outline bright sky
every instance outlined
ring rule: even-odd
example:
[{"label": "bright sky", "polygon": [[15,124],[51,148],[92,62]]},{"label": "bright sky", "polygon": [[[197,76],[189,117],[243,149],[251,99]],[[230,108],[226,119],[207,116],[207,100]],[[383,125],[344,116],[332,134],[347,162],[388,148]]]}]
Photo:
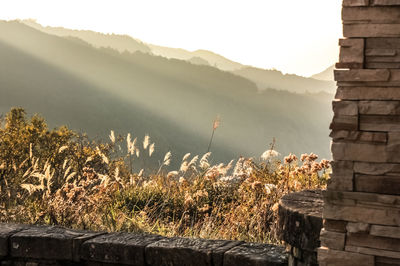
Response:
[{"label": "bright sky", "polygon": [[337,61],[338,53],[338,40],[342,35],[340,12],[342,0],[174,0],[19,0],[0,0],[0,18],[4,20],[34,18],[42,25],[59,26],[75,29],[86,29],[108,33],[127,34],[144,42],[171,47],[183,48],[189,50],[205,49],[215,52],[240,63],[268,69],[275,68],[286,73],[294,73],[306,76],[320,72]]}]

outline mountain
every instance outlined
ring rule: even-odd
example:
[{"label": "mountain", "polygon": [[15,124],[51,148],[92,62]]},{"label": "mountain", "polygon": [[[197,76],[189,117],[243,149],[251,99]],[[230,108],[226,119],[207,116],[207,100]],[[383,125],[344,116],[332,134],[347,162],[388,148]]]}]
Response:
[{"label": "mountain", "polygon": [[257,68],[251,67],[247,67],[231,72],[237,75],[241,76],[255,82],[260,90],[264,90],[270,88],[282,90],[286,90],[292,92],[298,93],[311,92],[313,93],[322,91],[330,93],[334,93],[336,89],[335,82],[331,81],[323,81],[310,78],[301,77],[296,75],[290,74],[282,74],[282,72],[275,70],[268,70]]},{"label": "mountain", "polygon": [[48,119],[51,126],[66,124],[76,130],[88,132],[89,136],[106,139],[111,129],[122,134],[130,132],[142,139],[147,132],[156,144],[157,156],[152,159],[155,164],[170,149],[175,156],[177,165],[183,153],[203,154],[206,150],[211,133],[212,120],[219,114],[222,119],[221,125],[216,131],[212,147],[214,162],[227,161],[240,155],[247,156],[258,156],[267,148],[273,137],[277,138],[277,148],[282,154],[295,153],[314,152],[324,157],[330,157],[329,147],[328,126],[331,116],[331,94],[297,94],[272,89],[260,91],[254,83],[244,78],[210,66],[192,64],[185,61],[167,58],[139,52],[134,53],[117,51],[109,48],[96,48],[81,40],[56,36],[42,32],[16,21],[8,22],[0,21],[0,94],[0,112],[5,113],[13,106],[23,106],[31,113],[39,113]]},{"label": "mountain", "polygon": [[90,31],[72,30],[60,27],[44,27],[33,20],[22,20],[21,22],[40,31],[66,38],[77,38],[90,44],[97,48],[111,48],[122,52],[126,51],[131,52],[139,51],[172,59],[184,60],[199,65],[210,65],[225,71],[230,71],[238,75],[255,82],[260,90],[271,88],[300,93],[308,91],[313,92],[323,91],[333,93],[336,88],[332,78],[331,82],[317,80],[310,78],[306,78],[295,75],[284,75],[280,72],[276,70],[268,70],[246,66],[228,59],[215,53],[205,50],[188,51],[180,48],[173,48],[144,43],[129,36],[125,35],[106,34]]},{"label": "mountain", "polygon": [[332,65],[325,70],[319,73],[312,76],[310,77],[319,80],[329,81],[333,81],[334,79],[334,74],[333,74],[335,67],[335,65]]},{"label": "mountain", "polygon": [[22,20],[21,22],[31,27],[44,32],[54,35],[62,37],[75,37],[80,39],[98,48],[103,47],[110,47],[117,50],[121,52],[127,51],[130,52],[134,52],[138,51],[146,53],[151,53],[151,49],[145,44],[140,41],[134,39],[128,35],[106,34],[96,32],[87,30],[73,30],[60,27],[45,27],[39,24],[35,20],[29,19],[27,20]]}]

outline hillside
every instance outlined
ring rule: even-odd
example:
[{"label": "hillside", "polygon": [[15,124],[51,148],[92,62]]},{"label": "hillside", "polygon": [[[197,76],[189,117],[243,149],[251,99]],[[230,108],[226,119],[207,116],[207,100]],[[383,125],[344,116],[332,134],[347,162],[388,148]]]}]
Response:
[{"label": "hillside", "polygon": [[300,93],[309,92],[314,93],[322,91],[324,92],[333,93],[336,89],[336,84],[332,81],[323,81],[310,78],[301,77],[296,75],[286,74],[276,70],[267,70],[251,67],[247,67],[231,72],[237,75],[241,76],[255,82],[260,90],[264,90],[270,88],[282,90],[286,90],[292,92]]},{"label": "hillside", "polygon": [[330,100],[332,96],[304,95],[274,90],[267,90],[260,92],[255,84],[246,79],[212,67],[195,65],[184,61],[164,58],[142,53],[123,53],[110,49],[97,49],[83,42],[47,34],[34,29],[18,22],[1,22],[0,23],[0,89],[1,97],[0,112],[5,113],[12,106],[25,106],[28,112],[38,112],[44,115],[53,126],[67,124],[72,128],[87,132],[92,136],[105,138],[111,129],[121,133],[129,132],[141,137],[148,132],[156,144],[156,150],[164,152],[170,150],[180,156],[189,151],[196,154],[205,152],[211,132],[211,121],[219,114],[222,119],[222,125],[217,130],[212,148],[214,161],[227,161],[240,155],[249,156],[258,156],[267,148],[273,137],[277,138],[277,149],[284,154],[291,152],[298,154],[311,151],[329,158],[328,124],[331,116]]},{"label": "hillside", "polygon": [[57,36],[69,38],[73,37],[78,38],[92,45],[97,48],[111,48],[122,52],[126,51],[131,52],[141,51],[139,52],[149,53],[171,59],[177,59],[187,61],[199,65],[209,65],[225,71],[230,71],[237,75],[241,76],[252,81],[257,84],[258,88],[262,90],[269,88],[284,90],[300,93],[307,92],[316,92],[323,91],[333,93],[336,88],[334,82],[321,81],[310,78],[306,78],[295,75],[285,75],[278,71],[274,70],[268,70],[246,66],[228,59],[218,54],[205,50],[188,51],[180,48],[173,48],[150,44],[146,44],[131,37],[126,35],[105,34],[92,31],[86,31],[72,30],[60,27],[44,27],[33,20],[22,20],[21,22],[29,26],[44,32]]},{"label": "hillside", "polygon": [[332,81],[334,80],[334,76],[333,74],[335,67],[336,66],[332,65],[325,70],[319,73],[312,76],[310,77],[319,80]]}]

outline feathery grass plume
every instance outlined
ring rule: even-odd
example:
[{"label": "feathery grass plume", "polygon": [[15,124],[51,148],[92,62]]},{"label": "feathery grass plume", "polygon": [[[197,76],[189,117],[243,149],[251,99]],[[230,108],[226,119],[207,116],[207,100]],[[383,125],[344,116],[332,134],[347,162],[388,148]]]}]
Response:
[{"label": "feathery grass plume", "polygon": [[280,156],[280,153],[274,150],[271,149],[269,150],[264,151],[262,155],[261,154],[261,159],[265,161],[268,161],[272,159],[273,158]]},{"label": "feathery grass plume", "polygon": [[138,177],[143,177],[144,171],[144,169],[141,169],[138,174]]},{"label": "feathery grass plume", "polygon": [[149,148],[149,157],[151,157],[155,149],[155,143],[152,143]]},{"label": "feathery grass plume", "polygon": [[211,146],[214,135],[214,134],[216,130],[220,125],[221,120],[219,115],[214,119],[212,129],[212,133],[209,144],[207,150],[207,154],[210,150]]},{"label": "feathery grass plume", "polygon": [[182,163],[180,167],[180,171],[184,173],[188,170],[189,166],[187,161],[186,161],[182,162]]},{"label": "feathery grass plume", "polygon": [[208,152],[204,154],[200,160],[200,168],[205,169],[210,167],[210,165],[208,161],[208,159],[211,154],[211,152]]},{"label": "feathery grass plume", "polygon": [[167,178],[171,178],[176,176],[180,173],[177,171],[171,171],[167,174]]},{"label": "feathery grass plume", "polygon": [[193,167],[194,165],[194,168],[198,160],[199,156],[197,155],[193,157],[191,161],[190,161],[188,165],[189,167]]},{"label": "feathery grass plume", "polygon": [[25,183],[27,184],[21,184],[20,187],[28,191],[28,192],[31,196],[34,192],[38,191],[43,190],[43,187],[40,185],[36,185]]},{"label": "feathery grass plume", "polygon": [[115,145],[115,141],[116,141],[115,135],[113,130],[111,130],[109,137],[113,145],[114,143]]},{"label": "feathery grass plume", "polygon": [[164,165],[168,166],[170,164],[171,158],[172,155],[170,151],[168,151],[165,156],[163,162]]},{"label": "feathery grass plume", "polygon": [[65,159],[63,163],[63,164],[62,168],[65,169],[67,164],[68,164],[69,160],[70,159]]},{"label": "feathery grass plume", "polygon": [[74,176],[75,177],[77,173],[76,172],[72,172],[72,173],[68,175],[65,179],[65,182],[68,183],[70,179],[71,180]]},{"label": "feathery grass plume", "polygon": [[146,150],[150,143],[150,139],[149,135],[145,135],[143,142],[143,149]]},{"label": "feathery grass plume", "polygon": [[138,149],[134,150],[136,151],[136,157],[139,158],[140,154],[140,150]]},{"label": "feathery grass plume", "polygon": [[58,153],[61,153],[69,147],[67,145],[63,145],[65,146],[60,147],[58,151]]},{"label": "feathery grass plume", "polygon": [[85,162],[85,164],[92,161],[94,159],[92,158],[94,157],[91,156],[87,157],[87,158]]},{"label": "feathery grass plume", "polygon": [[30,143],[29,148],[29,158],[32,159],[33,155],[32,147],[32,143]]},{"label": "feathery grass plume", "polygon": [[190,157],[191,153],[187,153],[183,156],[182,161],[185,161]]}]

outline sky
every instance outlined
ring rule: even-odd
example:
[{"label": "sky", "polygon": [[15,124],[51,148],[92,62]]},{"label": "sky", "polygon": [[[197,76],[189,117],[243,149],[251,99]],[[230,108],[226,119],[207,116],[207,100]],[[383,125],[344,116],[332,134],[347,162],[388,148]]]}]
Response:
[{"label": "sky", "polygon": [[73,0],[0,0],[0,19],[6,20],[35,18],[38,23],[47,26],[60,26],[73,29],[84,29],[107,33],[126,34],[147,43],[190,50],[205,49],[215,52],[240,63],[266,69],[277,69],[283,72],[307,76],[319,73],[336,62],[338,57],[338,39],[342,36],[341,15],[341,0],[191,0]]}]

